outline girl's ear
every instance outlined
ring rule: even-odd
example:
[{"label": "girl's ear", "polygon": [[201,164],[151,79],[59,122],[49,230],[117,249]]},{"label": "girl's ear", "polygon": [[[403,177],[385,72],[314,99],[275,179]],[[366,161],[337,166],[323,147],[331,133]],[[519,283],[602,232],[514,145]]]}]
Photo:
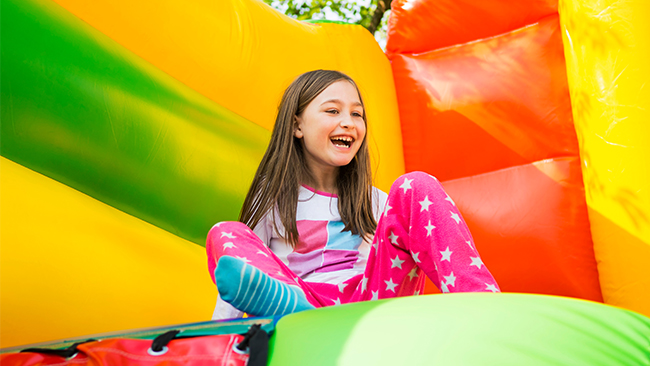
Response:
[{"label": "girl's ear", "polygon": [[303,132],[301,131],[300,124],[300,119],[296,116],[294,116],[294,136],[299,139],[303,137]]}]

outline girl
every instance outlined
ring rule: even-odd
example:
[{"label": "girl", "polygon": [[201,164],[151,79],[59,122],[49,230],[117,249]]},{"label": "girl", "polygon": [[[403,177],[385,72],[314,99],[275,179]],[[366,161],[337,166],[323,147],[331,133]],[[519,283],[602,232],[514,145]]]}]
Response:
[{"label": "girl", "polygon": [[279,315],[324,306],[418,294],[423,290],[425,273],[442,292],[499,291],[498,285],[479,257],[468,229],[454,203],[434,177],[422,172],[409,173],[396,180],[388,195],[371,186],[370,162],[366,134],[367,123],[363,101],[356,85],[350,77],[337,71],[317,70],[300,75],[286,90],[282,99],[269,146],[260,164],[241,211],[240,222],[221,222],[211,229],[207,237],[208,268],[220,292],[213,319],[239,317],[244,312],[257,316]]}]

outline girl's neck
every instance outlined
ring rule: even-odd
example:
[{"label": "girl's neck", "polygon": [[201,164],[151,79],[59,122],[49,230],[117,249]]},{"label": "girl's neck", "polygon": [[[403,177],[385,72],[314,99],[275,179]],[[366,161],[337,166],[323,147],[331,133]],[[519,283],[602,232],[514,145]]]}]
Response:
[{"label": "girl's neck", "polygon": [[322,170],[314,171],[312,169],[310,176],[304,177],[301,183],[302,183],[318,191],[334,194],[338,194],[338,190],[336,180],[338,172],[338,168],[332,171],[320,171]]}]

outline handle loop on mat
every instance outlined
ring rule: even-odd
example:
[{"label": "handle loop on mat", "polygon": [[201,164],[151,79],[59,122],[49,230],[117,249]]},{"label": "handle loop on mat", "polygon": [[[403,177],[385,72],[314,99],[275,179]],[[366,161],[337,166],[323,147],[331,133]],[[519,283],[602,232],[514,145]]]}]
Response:
[{"label": "handle loop on mat", "polygon": [[261,366],[267,364],[268,354],[268,334],[262,329],[260,324],[254,324],[249,329],[240,343],[233,347],[233,350],[238,353],[249,353],[250,357],[248,361],[248,366]]},{"label": "handle loop on mat", "polygon": [[171,340],[172,340],[182,331],[178,330],[171,330],[157,336],[153,341],[151,346],[148,351],[149,354],[153,356],[158,356],[164,354],[169,350],[167,346]]},{"label": "handle loop on mat", "polygon": [[80,342],[75,343],[65,349],[58,349],[36,348],[29,348],[21,350],[20,353],[29,352],[34,353],[38,353],[57,356],[67,358],[71,358],[77,354],[78,352],[77,346],[85,343],[97,341],[94,339],[88,339],[88,340]]}]

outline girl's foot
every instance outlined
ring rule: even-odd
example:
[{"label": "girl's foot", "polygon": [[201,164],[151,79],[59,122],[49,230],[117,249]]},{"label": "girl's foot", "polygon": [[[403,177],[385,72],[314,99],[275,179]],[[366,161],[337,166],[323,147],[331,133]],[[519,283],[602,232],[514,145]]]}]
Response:
[{"label": "girl's foot", "polygon": [[269,276],[255,267],[247,264],[242,260],[229,256],[224,256],[219,259],[215,274],[216,284],[222,299],[241,311],[257,316],[282,315],[315,308],[307,300],[304,293],[299,287],[286,284]]}]

